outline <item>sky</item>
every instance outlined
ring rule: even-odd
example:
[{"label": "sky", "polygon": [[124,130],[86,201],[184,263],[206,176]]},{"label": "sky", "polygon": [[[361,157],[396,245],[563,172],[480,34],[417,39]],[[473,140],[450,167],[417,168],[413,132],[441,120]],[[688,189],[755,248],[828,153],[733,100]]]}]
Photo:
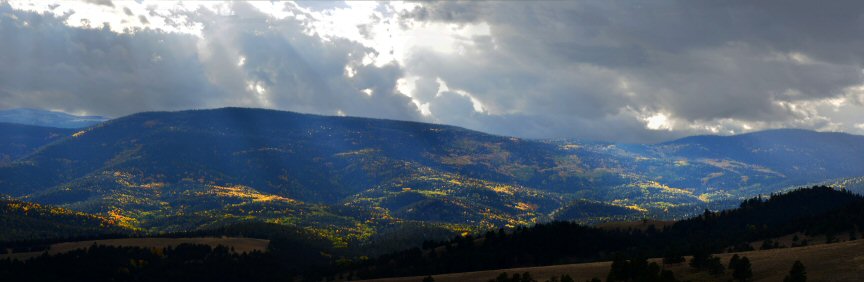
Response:
[{"label": "sky", "polygon": [[633,143],[653,143],[696,134],[735,134],[775,128],[796,128],[864,134],[864,1],[683,1],[423,2],[198,2],[93,0],[89,1],[0,1],[0,109],[28,107],[91,115],[117,117],[144,111],[179,110],[233,106],[267,108],[327,115],[345,115],[450,124],[496,134],[532,138],[564,138]]}]

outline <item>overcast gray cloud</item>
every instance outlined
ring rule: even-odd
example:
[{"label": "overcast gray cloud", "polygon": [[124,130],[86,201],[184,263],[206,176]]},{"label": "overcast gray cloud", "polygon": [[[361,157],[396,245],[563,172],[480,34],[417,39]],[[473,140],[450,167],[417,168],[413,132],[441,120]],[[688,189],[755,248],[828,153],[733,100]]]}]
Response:
[{"label": "overcast gray cloud", "polygon": [[89,29],[71,28],[63,24],[61,20],[53,16],[13,11],[8,5],[0,4],[0,56],[0,107],[25,107],[59,109],[72,112],[88,112],[115,116],[146,110],[170,110],[205,106],[210,99],[225,99],[229,94],[211,85],[205,76],[196,51],[196,40],[193,36],[157,33],[146,31],[130,34],[118,34],[106,29]]},{"label": "overcast gray cloud", "polygon": [[0,108],[38,107],[116,116],[142,111],[231,106],[264,107],[331,115],[338,114],[446,123],[494,133],[527,137],[563,137],[630,142],[654,142],[694,134],[730,134],[770,128],[792,127],[864,133],[864,72],[864,4],[855,1],[812,4],[798,1],[671,1],[655,3],[624,1],[534,2],[460,2],[444,1],[403,5],[396,3],[343,3],[301,2],[296,4],[238,3],[172,6],[163,2],[115,5],[73,5],[66,1],[42,10],[33,3],[0,4]]},{"label": "overcast gray cloud", "polygon": [[[862,115],[845,115],[849,120],[832,118],[839,112],[854,113],[862,110],[849,89],[861,85],[863,43],[860,37],[864,24],[860,2],[838,3],[816,7],[784,1],[775,3],[746,1],[721,3],[692,1],[654,3],[603,1],[524,3],[431,3],[402,15],[404,19],[463,23],[486,22],[491,26],[492,47],[461,55],[420,54],[406,68],[423,76],[439,76],[451,86],[467,90],[495,114],[522,113],[557,121],[538,134],[548,136],[576,135],[623,140],[647,140],[707,132],[730,133],[769,127],[801,127],[817,129],[854,131],[853,126],[861,122]],[[666,134],[659,134],[629,121],[627,117],[657,121],[651,127],[661,130],[671,128]],[[498,129],[515,135],[520,130]],[[488,38],[475,38],[479,42],[489,42]]]}]

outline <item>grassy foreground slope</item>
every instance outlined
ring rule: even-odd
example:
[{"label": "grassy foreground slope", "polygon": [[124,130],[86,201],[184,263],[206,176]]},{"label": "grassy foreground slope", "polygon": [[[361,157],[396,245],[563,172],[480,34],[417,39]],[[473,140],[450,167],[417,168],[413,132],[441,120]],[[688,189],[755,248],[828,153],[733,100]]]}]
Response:
[{"label": "grassy foreground slope", "polygon": [[[748,257],[752,263],[753,281],[782,281],[789,270],[794,261],[799,260],[806,266],[808,281],[862,281],[864,277],[864,241],[858,240],[831,244],[824,244],[799,247],[732,253],[716,254],[726,265],[733,254],[737,254]],[[438,282],[476,281],[485,282],[498,276],[501,272],[514,273],[530,272],[532,277],[539,281],[544,281],[554,276],[559,277],[564,274],[570,275],[575,281],[585,281],[596,277],[605,278],[610,269],[611,261],[589,263],[507,269],[435,275],[432,277]],[[722,276],[712,276],[704,272],[696,272],[685,263],[680,264],[668,265],[664,268],[674,272],[677,279],[684,281],[732,281],[731,270]],[[425,276],[377,279],[364,281],[386,282],[421,281]],[[656,258],[649,261],[660,263],[662,259]]]}]

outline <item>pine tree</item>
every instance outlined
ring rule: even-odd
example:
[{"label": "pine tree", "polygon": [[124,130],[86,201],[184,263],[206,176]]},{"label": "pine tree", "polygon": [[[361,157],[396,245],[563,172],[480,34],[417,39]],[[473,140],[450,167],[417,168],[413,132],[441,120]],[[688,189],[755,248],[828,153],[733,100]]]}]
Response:
[{"label": "pine tree", "polygon": [[728,268],[734,271],[734,270],[740,261],[740,258],[738,254],[734,254],[731,258],[728,264]]},{"label": "pine tree", "polygon": [[620,256],[616,256],[612,263],[611,267],[606,280],[607,282],[616,281],[621,281],[629,279],[629,262]]},{"label": "pine tree", "polygon": [[738,260],[734,266],[731,266],[731,261],[729,266],[733,268],[733,275],[732,273],[733,278],[737,280],[742,282],[747,281],[753,276],[751,264],[748,258],[745,256]]},{"label": "pine tree", "polygon": [[829,231],[825,233],[826,239],[826,244],[828,244],[833,243],[837,241],[836,237],[833,232]]},{"label": "pine tree", "polygon": [[508,275],[506,272],[503,272],[497,276],[496,279],[490,280],[489,282],[509,282]]},{"label": "pine tree", "polygon": [[711,257],[706,261],[706,265],[705,265],[711,275],[721,275],[725,273],[725,268],[720,261],[721,260],[717,257]]},{"label": "pine tree", "polygon": [[799,261],[795,261],[787,276],[784,278],[784,282],[806,282],[807,280],[806,273],[806,269],[803,264]]},{"label": "pine tree", "polygon": [[537,282],[531,276],[529,272],[524,272],[522,275],[520,280],[518,281],[521,282]]}]

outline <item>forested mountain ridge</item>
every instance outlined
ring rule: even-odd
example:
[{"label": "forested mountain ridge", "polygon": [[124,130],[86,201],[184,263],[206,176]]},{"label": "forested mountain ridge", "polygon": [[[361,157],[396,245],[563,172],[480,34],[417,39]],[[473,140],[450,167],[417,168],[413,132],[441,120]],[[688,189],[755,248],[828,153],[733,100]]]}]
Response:
[{"label": "forested mountain ridge", "polygon": [[864,137],[838,132],[818,132],[796,129],[778,129],[731,136],[693,136],[653,146],[657,152],[667,155],[692,159],[707,158],[730,160],[757,166],[774,171],[792,180],[825,179],[845,177],[861,174],[860,167],[864,167]]},{"label": "forested mountain ridge", "polygon": [[[182,231],[253,219],[314,228],[320,232],[354,239],[374,236],[377,229],[415,221],[441,224],[454,231],[510,225],[515,226],[549,219],[547,214],[568,200],[569,196],[540,190],[526,185],[555,177],[558,172],[540,169],[556,165],[557,147],[550,144],[485,134],[449,126],[358,118],[325,117],[267,110],[229,108],[214,110],[143,113],[113,120],[80,131],[0,170],[0,189],[4,193],[96,214],[118,214],[129,220],[123,222],[127,227],[155,231]],[[554,180],[560,186],[583,187],[592,181],[584,177]]]},{"label": "forested mountain ridge", "polygon": [[[851,154],[861,136],[803,131],[772,131],[732,137],[695,137],[654,145],[635,145],[560,141],[542,141],[492,135],[446,125],[349,117],[330,117],[262,109],[226,108],[172,112],[146,112],[116,119],[60,136],[35,151],[0,167],[0,193],[101,216],[117,216],[121,227],[149,232],[169,232],[203,229],[252,220],[306,227],[341,244],[365,242],[407,224],[447,230],[457,233],[526,225],[558,219],[589,223],[648,218],[682,218],[700,214],[705,208],[717,210],[736,206],[740,199],[781,190],[793,185],[864,175],[864,166],[853,166],[863,154]],[[804,151],[808,159],[794,156]],[[768,161],[775,156],[785,163]]]},{"label": "forested mountain ridge", "polygon": [[0,123],[8,123],[56,128],[75,129],[88,127],[108,120],[108,118],[100,116],[80,116],[59,112],[28,108],[16,108],[10,109],[0,110]]},{"label": "forested mountain ridge", "polygon": [[0,122],[0,152],[0,166],[6,165],[16,160],[34,152],[39,148],[45,145],[71,135],[74,131],[70,129],[55,128],[27,125],[7,123]]}]

